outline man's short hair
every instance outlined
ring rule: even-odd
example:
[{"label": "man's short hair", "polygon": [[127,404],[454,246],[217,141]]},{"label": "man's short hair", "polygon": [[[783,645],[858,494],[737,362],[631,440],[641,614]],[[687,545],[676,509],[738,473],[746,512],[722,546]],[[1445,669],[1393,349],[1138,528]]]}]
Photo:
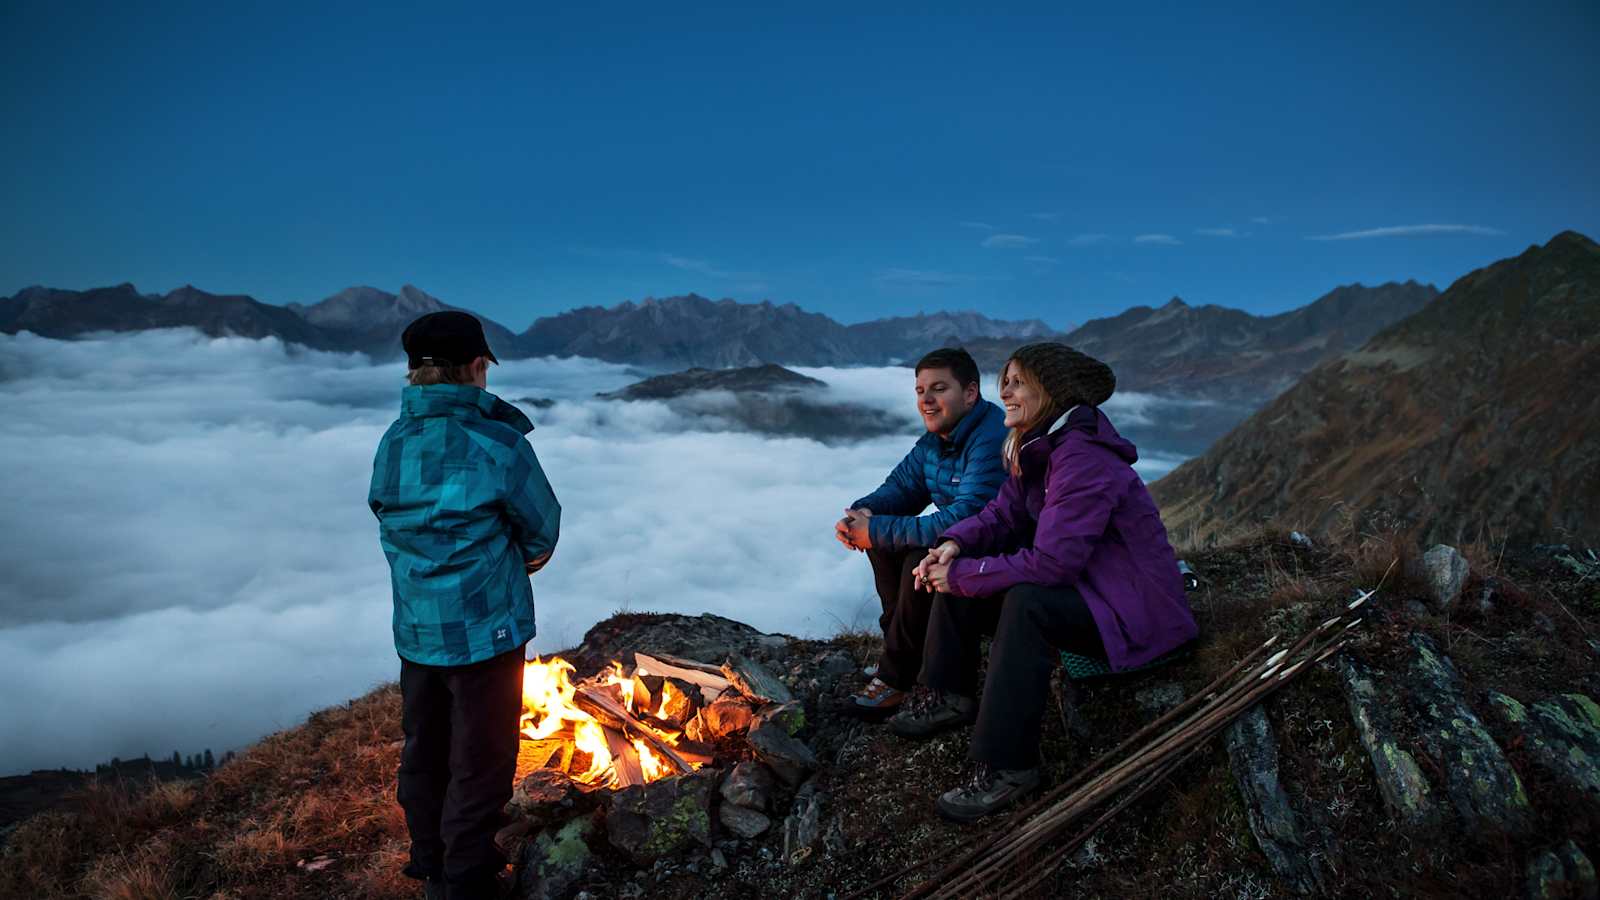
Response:
[{"label": "man's short hair", "polygon": [[919,373],[925,369],[948,368],[962,387],[979,382],[979,368],[971,356],[965,349],[945,347],[929,352],[916,364],[915,372]]},{"label": "man's short hair", "polygon": [[451,384],[465,385],[473,383],[472,365],[420,366],[408,370],[407,377],[408,383],[414,386],[422,385]]}]

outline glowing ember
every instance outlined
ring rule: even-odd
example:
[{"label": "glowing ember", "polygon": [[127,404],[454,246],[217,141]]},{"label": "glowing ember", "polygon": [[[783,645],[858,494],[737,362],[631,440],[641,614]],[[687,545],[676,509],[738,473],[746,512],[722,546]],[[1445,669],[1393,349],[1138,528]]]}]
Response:
[{"label": "glowing ember", "polygon": [[[570,679],[574,665],[558,657],[547,661],[535,660],[525,663],[520,732],[527,741],[559,743],[567,749],[549,754],[550,764],[560,764],[576,782],[614,787],[626,787],[624,771],[632,768],[632,759],[625,765],[613,753],[637,757],[637,768],[646,783],[679,773],[676,765],[657,750],[639,731],[648,730],[653,738],[671,746],[679,742],[681,730],[655,727],[654,722],[671,721],[662,711],[683,706],[670,701],[674,694],[684,696],[665,681],[659,700],[643,710],[636,702],[636,683],[616,661],[602,675],[581,684],[587,690],[604,692],[634,718],[626,727],[628,734],[617,733],[577,704],[579,686]],[[574,757],[573,749],[587,757],[587,767],[579,771],[571,770],[585,761]],[[704,763],[689,761],[690,767],[697,768]],[[614,718],[606,719],[616,726]]]}]

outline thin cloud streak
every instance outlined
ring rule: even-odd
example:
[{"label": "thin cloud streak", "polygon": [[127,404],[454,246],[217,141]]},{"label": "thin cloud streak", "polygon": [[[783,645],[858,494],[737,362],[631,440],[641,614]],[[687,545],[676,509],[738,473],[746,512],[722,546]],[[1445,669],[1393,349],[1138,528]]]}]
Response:
[{"label": "thin cloud streak", "polygon": [[1240,233],[1234,228],[1229,227],[1227,228],[1203,228],[1195,229],[1196,234],[1205,236],[1231,238],[1240,236]]},{"label": "thin cloud streak", "polygon": [[1082,233],[1068,239],[1065,243],[1069,246],[1088,246],[1108,241],[1111,237],[1107,234],[1101,233]]},{"label": "thin cloud streak", "polygon": [[1306,236],[1306,240],[1325,241],[1354,240],[1389,237],[1400,237],[1438,235],[1462,235],[1495,236],[1504,235],[1504,231],[1486,226],[1453,224],[1423,224],[1415,225],[1384,227],[1325,235]]},{"label": "thin cloud streak", "polygon": [[995,226],[986,222],[969,220],[958,223],[963,227],[977,230],[990,231],[995,231]]},{"label": "thin cloud streak", "polygon": [[872,280],[881,285],[892,285],[926,287],[943,287],[969,283],[972,279],[968,276],[934,270],[926,270],[902,268],[891,268],[880,271]]},{"label": "thin cloud streak", "polygon": [[1055,257],[1039,255],[1033,255],[1025,257],[1025,261],[1042,264],[1052,265],[1060,263],[1060,259]]},{"label": "thin cloud streak", "polygon": [[985,239],[980,245],[986,248],[1018,248],[1032,246],[1040,243],[1038,238],[1017,234],[996,234]]},{"label": "thin cloud streak", "polygon": [[1139,244],[1151,245],[1172,246],[1181,245],[1182,241],[1169,234],[1159,233],[1152,233],[1150,234],[1142,234],[1133,238],[1133,242]]}]

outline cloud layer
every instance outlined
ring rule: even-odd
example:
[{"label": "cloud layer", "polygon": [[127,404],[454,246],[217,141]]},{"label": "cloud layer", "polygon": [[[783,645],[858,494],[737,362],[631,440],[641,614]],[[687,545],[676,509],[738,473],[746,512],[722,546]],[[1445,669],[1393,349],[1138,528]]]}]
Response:
[{"label": "cloud layer", "polygon": [[[0,382],[9,400],[0,439],[7,504],[0,508],[0,564],[9,576],[0,590],[1,774],[37,767],[86,766],[108,758],[237,747],[396,676],[387,571],[365,497],[374,447],[394,415],[404,372],[399,365],[373,366],[363,357],[289,349],[273,340],[209,339],[184,330],[71,342],[0,334]],[[845,504],[875,487],[909,447],[915,432],[842,446],[732,432],[713,407],[697,418],[655,402],[607,402],[591,396],[633,382],[641,373],[591,360],[517,360],[491,370],[491,389],[505,398],[553,398],[551,409],[525,408],[538,424],[532,441],[564,506],[563,534],[555,559],[535,580],[541,653],[576,644],[590,624],[620,609],[720,613],[767,629],[814,636],[872,623],[878,609],[865,560],[831,540],[831,525]],[[807,369],[829,383],[832,399],[868,404],[907,419],[912,408],[911,373],[904,369]],[[1151,479],[1181,460],[1156,451],[1140,471]],[[1132,396],[1121,402],[1130,421],[1144,418],[1144,400]]]},{"label": "cloud layer", "polygon": [[1484,226],[1455,224],[1422,224],[1414,225],[1385,227],[1323,235],[1307,236],[1307,240],[1328,241],[1369,239],[1373,238],[1463,234],[1467,235],[1494,236],[1505,234],[1500,230]]}]

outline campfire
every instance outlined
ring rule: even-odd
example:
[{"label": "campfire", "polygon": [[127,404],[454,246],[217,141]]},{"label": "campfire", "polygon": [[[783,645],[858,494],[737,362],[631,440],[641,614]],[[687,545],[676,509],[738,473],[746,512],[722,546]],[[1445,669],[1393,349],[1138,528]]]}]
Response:
[{"label": "campfire", "polygon": [[690,660],[637,653],[631,671],[615,660],[597,676],[574,682],[575,666],[560,657],[525,664],[518,780],[537,769],[555,769],[592,788],[621,789],[691,772],[714,761],[716,739],[749,727],[759,708],[777,712],[792,698],[784,686],[758,665],[736,657],[720,667]]}]

